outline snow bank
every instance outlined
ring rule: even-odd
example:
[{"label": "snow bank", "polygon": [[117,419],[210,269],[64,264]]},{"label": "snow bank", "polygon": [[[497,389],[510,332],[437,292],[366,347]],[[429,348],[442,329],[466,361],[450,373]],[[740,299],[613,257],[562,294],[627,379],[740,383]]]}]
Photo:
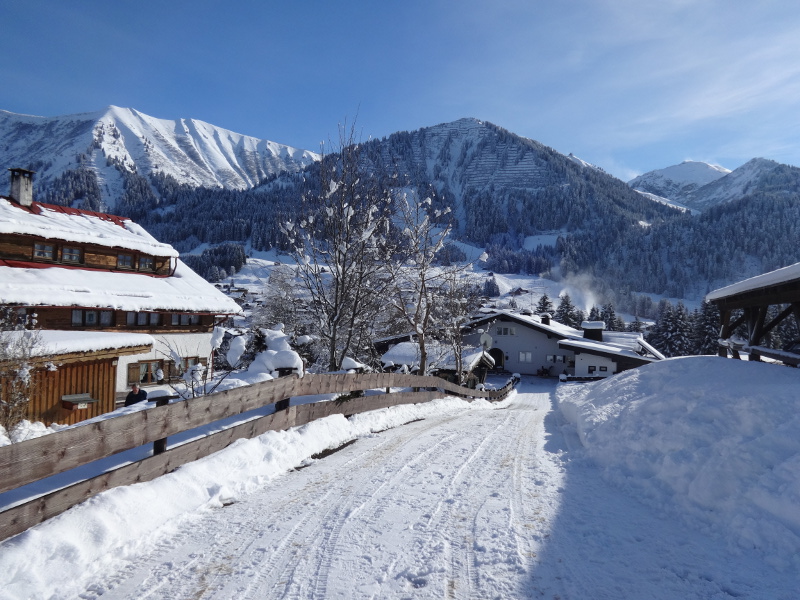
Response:
[{"label": "snow bank", "polygon": [[48,427],[40,422],[33,422],[26,420],[22,420],[9,434],[3,426],[0,426],[0,446],[6,445],[32,439],[53,433],[61,430],[69,426],[54,423]]},{"label": "snow bank", "polygon": [[800,371],[784,367],[709,357],[689,357],[657,362],[596,383],[563,385],[557,393],[561,412],[574,425],[589,456],[604,469],[606,478],[671,516],[683,519],[691,525],[726,539],[731,548],[756,548],[776,569],[800,568],[800,375]]},{"label": "snow bank", "polygon": [[507,406],[509,400],[495,404],[479,400],[470,403],[456,398],[446,398],[423,404],[398,406],[353,416],[349,420],[340,415],[334,415],[287,431],[269,432],[253,439],[239,440],[220,452],[186,465],[153,481],[109,490],[32,529],[1,543],[0,598],[70,598],[84,591],[85,582],[111,564],[135,560],[138,555],[175,529],[182,519],[192,519],[192,513],[220,507],[260,487],[296,466],[313,462],[312,456],[330,448],[335,448],[353,439],[418,419],[465,410],[490,410]]}]

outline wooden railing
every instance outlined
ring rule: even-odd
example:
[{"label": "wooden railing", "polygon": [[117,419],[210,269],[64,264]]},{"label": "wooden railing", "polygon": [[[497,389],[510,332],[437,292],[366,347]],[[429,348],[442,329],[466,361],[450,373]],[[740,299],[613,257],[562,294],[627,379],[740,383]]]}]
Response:
[{"label": "wooden railing", "polygon": [[[351,415],[396,405],[426,402],[447,394],[496,401],[505,398],[514,386],[512,381],[499,390],[483,391],[466,388],[433,376],[422,377],[392,373],[291,376],[147,409],[76,427],[45,436],[0,447],[0,493],[52,476],[106,457],[153,442],[156,450],[152,456],[47,494],[0,512],[0,541],[58,514],[94,495],[113,487],[151,480],[180,466],[222,449],[237,439],[254,437],[266,432],[298,426],[332,414]],[[275,405],[274,412],[169,449],[168,437],[269,405]],[[420,391],[369,394],[349,399],[290,405],[290,398],[310,395],[379,390],[389,392],[390,388],[409,388]]]}]

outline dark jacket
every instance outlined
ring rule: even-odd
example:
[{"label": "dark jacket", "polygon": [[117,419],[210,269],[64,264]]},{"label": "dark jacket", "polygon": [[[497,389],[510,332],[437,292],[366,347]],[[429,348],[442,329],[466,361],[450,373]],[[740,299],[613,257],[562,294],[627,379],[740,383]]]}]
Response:
[{"label": "dark jacket", "polygon": [[138,393],[131,391],[127,396],[125,401],[124,406],[129,406],[136,403],[143,401],[147,399],[147,392],[140,388]]}]

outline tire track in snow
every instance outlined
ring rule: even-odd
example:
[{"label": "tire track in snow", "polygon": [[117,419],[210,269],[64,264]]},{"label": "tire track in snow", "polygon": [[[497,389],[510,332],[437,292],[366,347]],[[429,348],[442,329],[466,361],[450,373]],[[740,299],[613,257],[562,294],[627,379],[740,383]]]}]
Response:
[{"label": "tire track in snow", "polygon": [[[275,598],[342,597],[374,598],[406,596],[467,598],[498,594],[498,579],[486,574],[513,555],[512,568],[517,568],[527,550],[520,548],[527,492],[513,492],[522,472],[530,470],[532,457],[540,445],[541,416],[533,411],[516,410],[517,399],[510,410],[474,410],[438,416],[360,439],[357,443],[301,471],[292,472],[267,483],[263,489],[239,499],[234,505],[198,514],[171,542],[147,554],[120,574],[114,597]],[[505,509],[505,530],[491,530]]]}]

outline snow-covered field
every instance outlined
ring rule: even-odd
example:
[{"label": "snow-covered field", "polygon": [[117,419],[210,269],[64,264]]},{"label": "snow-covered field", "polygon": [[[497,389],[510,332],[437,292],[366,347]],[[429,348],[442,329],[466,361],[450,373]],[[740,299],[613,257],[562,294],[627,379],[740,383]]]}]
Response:
[{"label": "snow-covered field", "polygon": [[[152,482],[111,490],[0,545],[0,598],[559,598],[564,599],[796,598],[800,583],[800,442],[798,438],[800,371],[786,368],[706,357],[668,360],[586,386],[525,378],[516,394],[501,404],[445,399],[428,404],[380,410],[347,419],[337,415],[287,432],[273,432],[245,441]],[[312,459],[313,454],[354,442],[328,457]]]}]

